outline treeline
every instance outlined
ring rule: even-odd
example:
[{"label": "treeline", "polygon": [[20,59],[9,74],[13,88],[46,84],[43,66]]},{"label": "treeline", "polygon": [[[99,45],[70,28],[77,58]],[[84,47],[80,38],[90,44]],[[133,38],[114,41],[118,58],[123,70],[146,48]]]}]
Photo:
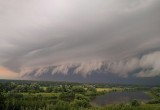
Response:
[{"label": "treeline", "polygon": [[[101,86],[94,84],[90,84],[70,83],[63,83],[65,82],[60,83],[50,84],[47,81],[47,84],[40,82],[3,82],[0,86],[0,110],[160,110],[160,105],[159,107],[160,101],[160,89],[159,87],[155,88],[150,88],[150,93],[154,95],[156,99],[149,102],[148,101],[148,105],[140,102],[136,100],[131,101],[129,104],[124,104],[114,105],[103,107],[92,107],[89,101],[97,95],[101,94],[101,92],[97,92],[96,86],[97,87],[102,87],[102,89],[105,85]],[[125,88],[124,86],[124,90],[126,89],[127,91],[127,87]],[[137,87],[136,89],[142,89],[138,87]]]},{"label": "treeline", "polygon": [[155,87],[151,89],[150,92],[150,93],[153,98],[153,99],[148,102],[148,104],[160,104],[160,88],[159,87]]},{"label": "treeline", "polygon": [[[26,84],[20,85],[13,82],[9,82],[11,83],[7,83],[1,84],[1,97],[0,99],[4,99],[2,100],[1,101],[1,105],[0,110],[41,110],[39,109],[46,110],[50,110],[54,109],[61,110],[60,107],[64,108],[64,110],[69,109],[72,107],[75,108],[86,108],[91,107],[90,103],[90,99],[96,95],[97,95],[97,92],[95,87],[90,85],[80,85],[82,86],[75,85],[77,86],[70,85],[64,84],[66,85],[59,85],[46,87],[42,87],[38,84],[36,83]],[[50,96],[48,97],[47,95],[49,94]]]},{"label": "treeline", "polygon": [[1,84],[2,87],[4,92],[6,93],[10,92],[17,93],[41,93],[39,92],[43,93],[41,92],[49,93],[53,92],[55,93],[62,92],[66,92],[70,91],[83,93],[84,92],[88,91],[92,91],[96,92],[96,87],[93,85],[84,85],[68,84],[60,84],[44,86],[38,83],[31,83],[27,84],[29,83],[20,84],[13,82],[9,82]]}]

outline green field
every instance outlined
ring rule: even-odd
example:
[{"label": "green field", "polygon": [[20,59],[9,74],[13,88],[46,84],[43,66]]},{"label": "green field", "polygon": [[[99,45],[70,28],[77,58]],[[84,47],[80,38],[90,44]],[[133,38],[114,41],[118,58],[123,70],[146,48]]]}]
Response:
[{"label": "green field", "polygon": [[124,88],[114,87],[110,88],[96,88],[97,92],[106,92],[119,91],[124,91]]},{"label": "green field", "polygon": [[[150,87],[131,85],[125,85],[93,84],[74,83],[64,82],[58,82],[28,81],[1,81],[0,86],[0,110],[160,110],[160,87]],[[141,102],[136,100],[126,103],[122,103],[114,105],[113,104],[106,106],[95,107],[90,104],[91,100],[95,97],[99,95],[103,96],[103,94],[114,92],[132,91],[136,91],[138,90],[142,90],[147,94],[153,98],[147,102]]]}]

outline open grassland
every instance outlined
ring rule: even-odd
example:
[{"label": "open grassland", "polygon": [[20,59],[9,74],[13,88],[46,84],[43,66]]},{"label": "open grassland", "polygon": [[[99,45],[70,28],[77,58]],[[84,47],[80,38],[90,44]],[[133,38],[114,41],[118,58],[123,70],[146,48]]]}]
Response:
[{"label": "open grassland", "polygon": [[112,88],[96,88],[97,92],[106,92],[119,91],[124,91],[124,88],[114,87],[110,87]]},{"label": "open grassland", "polygon": [[110,88],[97,88],[95,89],[99,92],[104,92],[102,91],[109,92],[113,90],[114,89]]}]

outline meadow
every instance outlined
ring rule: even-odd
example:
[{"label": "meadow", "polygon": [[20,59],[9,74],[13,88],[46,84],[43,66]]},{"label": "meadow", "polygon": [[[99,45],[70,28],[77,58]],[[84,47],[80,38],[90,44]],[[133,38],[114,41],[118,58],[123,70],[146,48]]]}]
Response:
[{"label": "meadow", "polygon": [[[94,83],[90,84],[84,83],[59,82],[41,81],[23,81],[1,80],[0,87],[0,110],[160,110],[160,87],[156,86],[151,86],[153,87],[147,86],[127,85],[105,84],[98,84]],[[91,102],[94,98],[98,96],[102,96],[113,92],[134,91],[140,91],[139,90],[144,91],[144,93],[151,97],[152,97],[150,101],[144,102],[137,100],[132,100],[126,103],[111,104],[104,106],[97,107],[92,105]]]}]

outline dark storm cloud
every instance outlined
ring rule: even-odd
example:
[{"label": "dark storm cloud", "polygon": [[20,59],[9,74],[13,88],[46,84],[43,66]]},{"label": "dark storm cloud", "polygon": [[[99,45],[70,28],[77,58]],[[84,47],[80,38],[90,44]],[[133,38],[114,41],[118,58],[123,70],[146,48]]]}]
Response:
[{"label": "dark storm cloud", "polygon": [[[160,17],[159,13],[160,7],[160,0],[86,0],[45,0],[47,1],[39,0],[29,0],[27,1],[23,0],[19,1],[15,0],[10,1],[0,0],[0,47],[0,65],[13,71],[20,73],[24,73],[38,67],[43,69],[45,67],[52,65],[62,65],[53,70],[53,73],[58,72],[67,73],[68,69],[67,68],[79,65],[75,72],[84,75],[84,76],[94,70],[100,69],[103,64],[103,61],[108,62],[107,65],[113,64],[110,69],[113,73],[117,73],[121,76],[126,76],[131,71],[138,68],[148,69],[142,65],[135,67],[136,64],[141,62],[141,58],[137,57],[138,56],[152,55],[154,56],[156,51],[160,51]],[[145,76],[145,70],[137,75],[139,77]],[[150,71],[146,76],[157,76]],[[150,65],[150,67],[154,67],[154,65]]]}]

